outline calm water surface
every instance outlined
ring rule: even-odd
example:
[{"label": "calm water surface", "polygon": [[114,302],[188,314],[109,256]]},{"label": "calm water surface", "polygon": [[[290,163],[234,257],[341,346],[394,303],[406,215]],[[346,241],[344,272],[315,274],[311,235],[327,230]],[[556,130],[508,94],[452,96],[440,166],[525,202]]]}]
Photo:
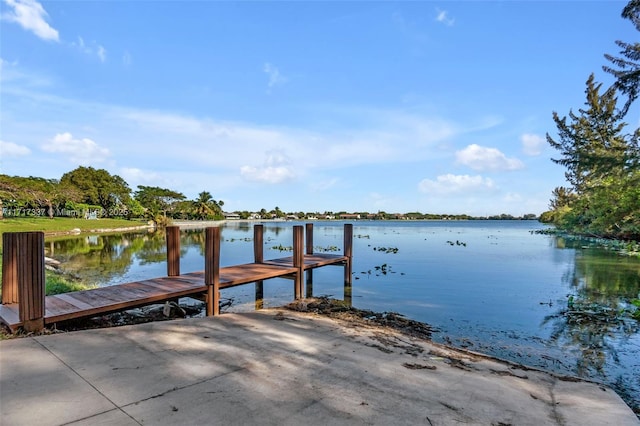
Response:
[{"label": "calm water surface", "polygon": [[[625,309],[625,300],[640,297],[640,259],[624,257],[607,251],[565,241],[561,238],[531,233],[545,226],[533,221],[491,221],[375,222],[354,222],[354,246],[352,303],[356,308],[398,312],[438,328],[433,340],[564,373],[587,377],[610,384],[633,406],[640,407],[640,337],[638,322],[630,319],[593,322],[565,315],[570,299],[593,304],[593,311]],[[166,275],[165,241],[163,233],[81,236],[79,238],[47,240],[47,255],[62,261],[66,270],[99,285],[109,285]],[[245,222],[231,222],[224,226],[222,232],[221,265],[252,262],[253,257],[253,225]],[[181,272],[203,271],[204,233],[200,230],[183,230],[182,235]],[[292,222],[269,222],[265,224],[265,259],[289,255],[272,247],[292,246]],[[342,267],[326,267],[314,271],[313,293],[343,299]],[[317,221],[314,225],[314,244],[317,250],[342,249],[343,223]],[[289,280],[275,279],[266,282],[264,288],[264,306],[278,306],[293,300],[293,284]],[[252,284],[222,291],[222,298],[232,305],[225,311],[245,311],[255,309],[255,290]]]}]

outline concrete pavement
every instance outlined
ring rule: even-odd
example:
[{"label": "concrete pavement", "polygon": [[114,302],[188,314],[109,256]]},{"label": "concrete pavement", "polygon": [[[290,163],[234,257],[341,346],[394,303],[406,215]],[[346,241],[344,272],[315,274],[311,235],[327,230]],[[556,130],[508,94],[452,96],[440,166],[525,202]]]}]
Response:
[{"label": "concrete pavement", "polygon": [[14,339],[0,342],[0,425],[204,425],[227,424],[293,425],[325,424],[434,425],[460,424],[503,425],[640,425],[636,416],[612,390],[596,384],[572,380],[435,345],[378,327],[353,327],[339,320],[284,310],[269,310],[207,318],[196,318]]}]

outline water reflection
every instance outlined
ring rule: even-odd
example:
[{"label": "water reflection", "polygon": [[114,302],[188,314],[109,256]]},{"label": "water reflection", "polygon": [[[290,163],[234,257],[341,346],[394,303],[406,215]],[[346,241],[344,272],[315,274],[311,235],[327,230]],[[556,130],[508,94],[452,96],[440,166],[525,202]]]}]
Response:
[{"label": "water reflection", "polygon": [[[620,393],[625,395],[628,402],[637,408],[640,404],[640,381],[626,359],[628,346],[635,347],[632,351],[636,360],[638,353],[638,335],[640,324],[637,320],[632,319],[630,314],[634,309],[627,301],[640,296],[640,270],[638,260],[602,250],[590,249],[581,249],[576,252],[574,263],[569,265],[563,279],[569,290],[565,301],[559,305],[556,311],[544,319],[543,326],[548,325],[553,328],[549,340],[550,344],[561,348],[576,361],[572,372],[579,376],[602,380],[609,383]],[[565,248],[569,246],[563,238],[557,238],[557,246]],[[571,247],[580,247],[579,243],[572,242]]]}]

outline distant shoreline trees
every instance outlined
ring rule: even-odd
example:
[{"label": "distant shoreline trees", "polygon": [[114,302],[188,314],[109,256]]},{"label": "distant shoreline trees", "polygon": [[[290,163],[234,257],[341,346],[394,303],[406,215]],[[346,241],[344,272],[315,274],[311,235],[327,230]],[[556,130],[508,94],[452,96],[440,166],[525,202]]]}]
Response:
[{"label": "distant shoreline trees", "polygon": [[62,175],[60,180],[35,177],[25,177],[0,175],[0,219],[7,217],[67,217],[91,219],[104,217],[111,218],[145,218],[161,226],[168,224],[171,219],[194,219],[219,220],[224,218],[222,210],[224,202],[214,200],[208,191],[201,192],[196,200],[188,201],[182,193],[164,188],[140,185],[133,195],[126,181],[117,175],[111,175],[107,170],[88,167],[79,167]]},{"label": "distant shoreline trees", "polygon": [[[225,219],[223,200],[215,200],[210,192],[202,190],[194,200],[188,200],[185,195],[177,191],[160,187],[139,185],[136,191],[131,191],[128,184],[119,176],[110,174],[105,170],[88,167],[79,167],[64,174],[60,180],[35,177],[25,177],[0,175],[0,221],[4,217],[64,217],[93,219],[105,217],[111,218],[144,219],[152,221],[158,226],[165,226],[173,220],[218,220]],[[530,213],[521,217],[505,214],[478,217],[464,214],[438,214],[414,212],[404,213],[389,213],[382,211],[372,213],[364,212],[350,213],[345,211],[339,212],[304,212],[286,213],[277,206],[269,210],[263,208],[257,212],[242,211],[234,213],[233,217],[243,219],[280,219],[295,218],[300,220],[333,218],[339,220],[356,217],[367,220],[538,220],[538,215]]]}]

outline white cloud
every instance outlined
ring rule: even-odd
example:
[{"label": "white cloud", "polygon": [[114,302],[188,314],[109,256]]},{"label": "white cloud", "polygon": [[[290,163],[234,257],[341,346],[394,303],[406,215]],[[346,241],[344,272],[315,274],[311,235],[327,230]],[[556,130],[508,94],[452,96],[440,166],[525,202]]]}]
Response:
[{"label": "white cloud", "polygon": [[418,187],[421,192],[436,195],[450,195],[464,193],[475,193],[479,191],[489,191],[495,189],[496,187],[492,179],[483,177],[479,175],[474,176],[446,174],[438,176],[436,180],[424,179],[419,183]]},{"label": "white cloud", "polygon": [[132,63],[132,55],[127,51],[125,51],[122,57],[122,62],[125,67],[129,67]]},{"label": "white cloud", "polygon": [[0,157],[14,157],[27,155],[31,153],[30,149],[24,146],[16,144],[12,142],[8,142],[0,140]]},{"label": "white cloud", "polygon": [[489,170],[489,171],[512,170],[522,169],[524,165],[521,161],[515,158],[507,158],[502,152],[495,148],[482,147],[476,144],[472,144],[461,150],[456,152],[456,162],[467,166],[474,170],[481,171]]},{"label": "white cloud", "polygon": [[104,162],[110,154],[109,150],[100,146],[92,140],[87,138],[79,139],[74,139],[71,133],[67,133],[58,134],[51,140],[42,146],[42,149],[47,152],[68,154],[71,161],[82,165],[89,165]]},{"label": "white cloud", "polygon": [[241,167],[240,172],[243,178],[252,181],[256,181],[274,184],[290,180],[296,177],[294,172],[293,172],[290,159],[283,152],[276,150],[266,153],[267,155],[264,166],[260,167],[246,166]]},{"label": "white cloud", "polygon": [[310,184],[310,189],[315,192],[320,192],[328,190],[336,186],[341,180],[337,178],[330,178],[328,179],[315,180]]},{"label": "white cloud", "polygon": [[523,134],[521,137],[523,152],[527,155],[532,156],[536,156],[541,154],[542,150],[545,145],[546,141],[543,137],[535,134]]},{"label": "white cloud", "polygon": [[124,167],[120,169],[119,175],[126,181],[135,183],[135,186],[142,184],[149,184],[156,187],[161,179],[159,174],[155,172],[144,170],[137,168],[130,168]]},{"label": "white cloud", "polygon": [[438,9],[436,8],[437,13],[436,20],[441,23],[442,23],[448,26],[452,26],[454,24],[455,20],[449,16],[448,12],[443,10]]},{"label": "white cloud", "polygon": [[11,10],[2,15],[2,19],[19,24],[26,30],[30,31],[43,40],[48,40],[59,41],[59,36],[58,31],[51,27],[46,21],[48,15],[40,3],[34,0],[4,0]]},{"label": "white cloud", "polygon": [[94,41],[89,44],[85,43],[84,39],[79,36],[76,42],[71,42],[70,45],[85,54],[91,56],[97,56],[101,63],[106,62],[106,57],[107,53],[105,48]]},{"label": "white cloud", "polygon": [[104,63],[106,60],[106,51],[104,47],[100,45],[99,45],[97,49],[97,54],[101,61],[102,62]]},{"label": "white cloud", "polygon": [[264,63],[263,71],[267,74],[269,78],[268,83],[268,87],[269,91],[273,87],[284,84],[287,80],[285,76],[281,74],[278,68],[274,66],[270,63]]}]

